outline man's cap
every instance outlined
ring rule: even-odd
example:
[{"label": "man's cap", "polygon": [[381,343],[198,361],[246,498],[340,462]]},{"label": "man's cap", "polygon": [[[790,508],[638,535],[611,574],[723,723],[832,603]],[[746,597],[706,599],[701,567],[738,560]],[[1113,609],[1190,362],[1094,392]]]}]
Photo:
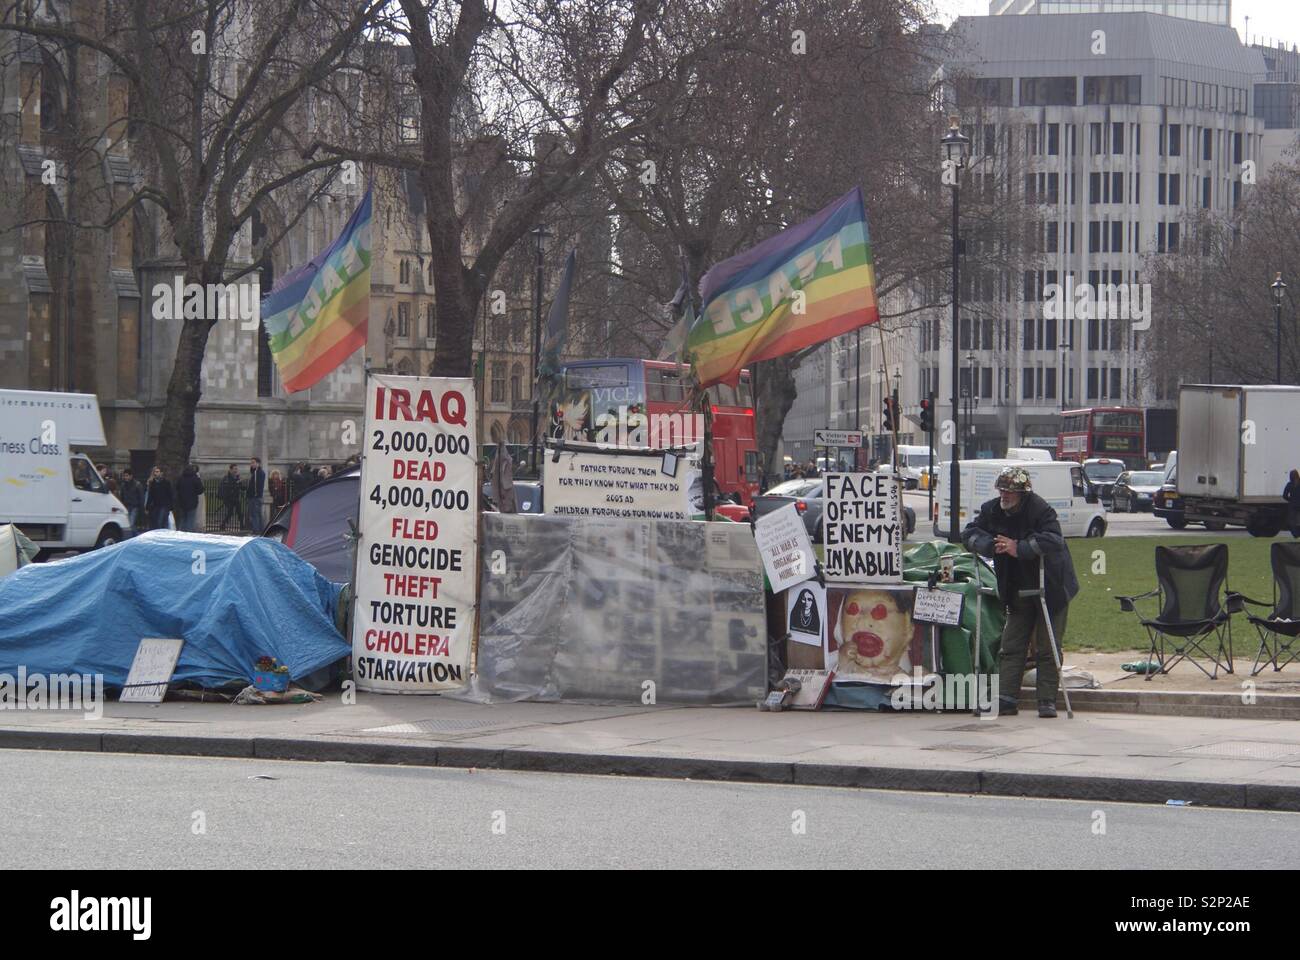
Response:
[{"label": "man's cap", "polygon": [[1004,491],[1023,492],[1031,490],[1031,480],[1026,470],[1022,467],[1010,466],[1003,469],[998,476],[995,485],[995,489]]}]

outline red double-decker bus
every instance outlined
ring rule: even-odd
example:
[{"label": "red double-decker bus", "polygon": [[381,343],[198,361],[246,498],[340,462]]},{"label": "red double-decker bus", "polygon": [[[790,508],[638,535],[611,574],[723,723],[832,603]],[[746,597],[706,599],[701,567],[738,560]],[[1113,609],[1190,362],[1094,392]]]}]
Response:
[{"label": "red double-decker bus", "polygon": [[1142,408],[1107,406],[1064,411],[1056,448],[1056,459],[1082,463],[1087,460],[1101,458],[1121,460],[1128,469],[1146,469],[1145,416]]},{"label": "red double-decker bus", "polygon": [[[570,361],[561,365],[562,397],[553,416],[551,433],[569,438],[629,446],[661,447],[687,445],[703,439],[702,416],[686,407],[686,390],[689,368],[671,362],[624,358]],[[724,497],[737,492],[746,508],[751,507],[761,481],[749,370],[744,370],[737,387],[718,385],[708,389],[712,414],[712,452],[716,484]]]}]

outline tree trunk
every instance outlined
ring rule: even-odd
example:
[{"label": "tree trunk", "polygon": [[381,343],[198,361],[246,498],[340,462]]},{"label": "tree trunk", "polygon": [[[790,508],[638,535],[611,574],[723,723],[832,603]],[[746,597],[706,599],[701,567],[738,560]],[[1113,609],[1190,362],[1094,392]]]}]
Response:
[{"label": "tree trunk", "polygon": [[[155,461],[168,478],[175,481],[189,460],[194,445],[196,413],[202,390],[201,371],[207,342],[213,323],[205,318],[186,318],[183,322],[175,360],[168,384]],[[189,268],[185,275],[185,282],[207,283],[209,268]],[[222,271],[216,271],[215,276],[220,277]]]},{"label": "tree trunk", "polygon": [[787,355],[756,364],[757,385],[755,408],[758,413],[757,442],[765,480],[760,488],[765,490],[783,480],[783,464],[778,461],[777,453],[785,419],[793,404],[797,394],[791,357]]}]

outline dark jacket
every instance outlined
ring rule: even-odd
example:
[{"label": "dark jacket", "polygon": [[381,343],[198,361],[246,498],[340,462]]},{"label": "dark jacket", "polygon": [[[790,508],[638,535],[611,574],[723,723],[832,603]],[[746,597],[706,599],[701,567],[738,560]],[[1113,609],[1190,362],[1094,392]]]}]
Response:
[{"label": "dark jacket", "polygon": [[[1037,589],[1040,558],[1046,558],[1045,583],[1049,610],[1054,613],[1065,607],[1078,592],[1079,587],[1071,558],[1063,537],[1055,510],[1042,498],[1031,491],[1025,494],[1020,509],[1013,514],[1004,512],[997,497],[981,505],[978,516],[967,525],[962,534],[963,542],[970,551],[993,559],[1000,600],[1010,604],[1019,590]],[[994,553],[994,542],[998,534],[1017,540],[1017,556]]]},{"label": "dark jacket", "polygon": [[227,472],[219,483],[218,496],[223,503],[230,504],[238,504],[240,497],[240,489],[242,481],[237,475],[233,475]]},{"label": "dark jacket", "polygon": [[1289,480],[1285,486],[1282,494],[1283,498],[1293,508],[1300,507],[1300,485]]},{"label": "dark jacket", "polygon": [[139,481],[133,479],[129,480],[123,480],[120,486],[118,495],[124,506],[129,510],[140,508],[143,504],[144,491]]},{"label": "dark jacket", "polygon": [[204,486],[200,477],[196,474],[186,472],[178,479],[176,494],[176,505],[179,510],[186,512],[192,511],[197,509],[200,496],[204,493]]},{"label": "dark jacket", "polygon": [[150,479],[147,489],[146,498],[146,508],[151,511],[163,509],[171,509],[173,502],[173,492],[171,482],[163,477],[156,479]]},{"label": "dark jacket", "polygon": [[255,470],[251,470],[249,476],[246,486],[247,497],[251,500],[258,499],[262,499],[265,491],[266,477],[266,471],[260,467]]}]

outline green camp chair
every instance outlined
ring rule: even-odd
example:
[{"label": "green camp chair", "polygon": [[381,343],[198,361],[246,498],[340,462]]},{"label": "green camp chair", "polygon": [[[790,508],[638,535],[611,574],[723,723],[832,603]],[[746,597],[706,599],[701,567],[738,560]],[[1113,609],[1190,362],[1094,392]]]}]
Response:
[{"label": "green camp chair", "polygon": [[[1270,662],[1276,672],[1300,656],[1300,650],[1293,650],[1296,639],[1300,634],[1300,572],[1300,543],[1278,541],[1271,544],[1271,564],[1274,581],[1274,598],[1271,604],[1255,600],[1238,593],[1233,596],[1246,604],[1272,608],[1268,616],[1260,617],[1247,613],[1248,622],[1255,627],[1260,638],[1260,647],[1252,667],[1251,677],[1257,675]],[[1279,658],[1284,655],[1286,659],[1279,662]]]},{"label": "green camp chair", "polygon": [[[1230,613],[1240,609],[1240,595],[1226,591],[1228,549],[1226,543],[1188,546],[1159,546],[1155,548],[1155,564],[1158,583],[1157,589],[1140,595],[1118,597],[1122,610],[1136,612],[1151,641],[1149,657],[1155,657],[1163,674],[1183,660],[1189,661],[1212,680],[1221,669],[1226,673],[1233,673]],[[1143,619],[1134,602],[1151,597],[1159,598],[1160,610],[1155,618]],[[1146,680],[1150,680],[1153,673],[1147,672]],[[1213,673],[1206,665],[1213,664]]]}]

